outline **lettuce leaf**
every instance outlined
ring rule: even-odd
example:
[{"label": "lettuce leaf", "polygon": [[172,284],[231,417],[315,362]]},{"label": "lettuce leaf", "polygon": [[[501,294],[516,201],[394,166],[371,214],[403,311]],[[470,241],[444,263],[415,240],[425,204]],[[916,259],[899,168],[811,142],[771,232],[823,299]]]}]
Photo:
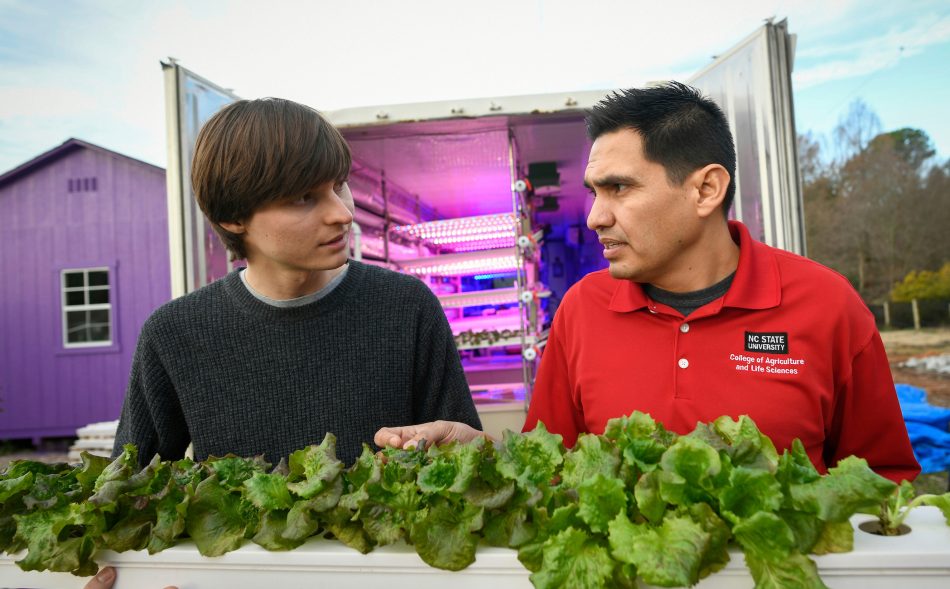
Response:
[{"label": "lettuce leaf", "polygon": [[527,434],[519,435],[506,430],[497,462],[497,470],[503,476],[514,481],[521,488],[533,493],[546,494],[563,460],[562,436],[549,433],[543,424],[539,422],[536,428]]},{"label": "lettuce leaf", "polygon": [[289,476],[287,480],[291,481],[287,486],[290,491],[302,498],[309,499],[324,491],[338,476],[343,471],[343,463],[336,458],[336,437],[328,432],[319,446],[310,446],[292,453],[289,459]]},{"label": "lettuce leaf", "polygon": [[187,534],[193,539],[198,550],[204,556],[219,556],[236,549],[242,544],[248,524],[240,495],[232,492],[220,484],[215,474],[201,481],[197,486],[189,506],[186,527]]},{"label": "lettuce leaf", "polygon": [[610,522],[620,514],[626,512],[627,502],[627,496],[623,482],[616,478],[609,478],[603,474],[599,473],[592,478],[581,484],[577,490],[578,494],[579,516],[593,532],[606,533]]},{"label": "lettuce leaf", "polygon": [[288,489],[287,477],[279,474],[268,474],[257,472],[243,482],[245,499],[260,509],[269,511],[276,510],[287,510],[293,505],[294,501]]},{"label": "lettuce leaf", "polygon": [[543,561],[539,570],[530,576],[531,581],[537,589],[552,589],[566,587],[581,589],[598,589],[606,586],[607,580],[611,578],[615,565],[606,547],[601,543],[594,540],[581,530],[570,527],[548,539],[543,548]]},{"label": "lettuce leaf", "polygon": [[574,448],[564,456],[564,461],[561,473],[561,484],[568,487],[577,488],[597,475],[612,478],[617,477],[621,460],[617,446],[604,437],[588,434],[582,434],[578,438]]},{"label": "lettuce leaf", "polygon": [[818,575],[816,563],[800,553],[795,553],[779,561],[767,560],[753,554],[746,554],[746,563],[755,582],[756,589],[828,589]]},{"label": "lettuce leaf", "polygon": [[75,503],[48,509],[36,510],[26,515],[13,516],[17,524],[16,538],[26,546],[27,552],[24,558],[16,562],[24,571],[41,571],[46,570],[71,573],[82,576],[94,575],[98,568],[92,557],[96,547],[96,540],[104,528],[104,522],[101,514],[87,504]]},{"label": "lettuce leaf", "polygon": [[835,467],[829,469],[828,475],[806,483],[789,485],[792,506],[797,510],[815,514],[820,520],[828,522],[845,522],[853,515],[862,509],[873,508],[885,501],[897,488],[896,484],[872,471],[865,460],[851,456],[844,459]]},{"label": "lettuce leaf", "polygon": [[742,466],[734,469],[730,472],[728,485],[718,491],[718,496],[722,515],[734,523],[751,516],[758,512],[774,512],[780,508],[783,502],[783,497],[781,485],[770,472]]},{"label": "lettuce leaf", "polygon": [[469,488],[478,471],[481,454],[481,447],[485,442],[485,438],[478,438],[475,442],[468,444],[460,444],[456,442],[439,447],[434,445],[429,449],[428,456],[429,462],[420,469],[417,480],[420,490],[425,493],[434,493],[445,492],[458,494],[463,493]]},{"label": "lettuce leaf", "polygon": [[605,428],[604,437],[616,445],[622,458],[621,477],[632,487],[642,474],[656,469],[664,452],[675,442],[677,436],[653,420],[649,415],[635,411],[632,415],[609,420]]},{"label": "lettuce leaf", "polygon": [[941,510],[946,520],[948,525],[950,525],[950,493],[944,494],[926,498],[923,502],[928,505],[934,506]]},{"label": "lettuce leaf", "polygon": [[700,568],[710,544],[711,535],[690,517],[676,515],[666,517],[659,526],[633,524],[624,514],[620,514],[609,524],[609,541],[613,556],[620,561],[634,565],[644,581],[650,584],[665,587],[692,586],[699,580]]},{"label": "lettuce leaf", "polygon": [[479,536],[474,533],[481,529],[483,524],[483,508],[444,497],[436,497],[428,506],[417,513],[411,526],[410,539],[420,557],[429,565],[437,568],[454,571],[462,570],[475,561],[475,552],[479,542]]},{"label": "lettuce leaf", "polygon": [[695,437],[684,436],[677,439],[662,456],[660,464],[662,471],[658,476],[660,495],[665,501],[674,505],[688,505],[700,502],[714,503],[716,489],[722,482],[723,464],[719,452],[703,440]]}]

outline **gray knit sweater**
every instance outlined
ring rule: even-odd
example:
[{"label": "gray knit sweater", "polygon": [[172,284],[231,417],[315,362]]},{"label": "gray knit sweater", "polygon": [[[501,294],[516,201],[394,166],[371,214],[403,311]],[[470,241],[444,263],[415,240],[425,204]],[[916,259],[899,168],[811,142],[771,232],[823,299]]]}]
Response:
[{"label": "gray knit sweater", "polygon": [[232,453],[241,456],[263,455],[273,465],[297,449],[321,442],[328,431],[337,435],[337,456],[348,465],[359,456],[362,441],[371,443],[380,426],[406,425],[441,419],[460,421],[481,429],[446,317],[435,295],[417,279],[351,260],[346,277],[328,296],[312,304],[294,308],[276,308],[258,300],[243,285],[237,270],[217,282],[163,305],[145,322],[139,338],[113,452],[115,457],[126,442],[138,445],[140,464],[146,464],[156,452],[165,460],[181,458],[190,440],[197,460]]}]

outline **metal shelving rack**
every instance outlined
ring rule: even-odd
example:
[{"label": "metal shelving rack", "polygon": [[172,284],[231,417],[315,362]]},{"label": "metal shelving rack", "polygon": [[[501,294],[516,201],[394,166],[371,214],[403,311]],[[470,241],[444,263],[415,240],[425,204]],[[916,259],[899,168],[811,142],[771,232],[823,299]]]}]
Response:
[{"label": "metal shelving rack", "polygon": [[[452,292],[436,294],[449,316],[459,351],[487,350],[518,347],[521,379],[517,384],[524,388],[526,401],[533,381],[541,338],[540,322],[543,317],[538,304],[539,297],[546,296],[536,278],[539,259],[538,243],[541,234],[531,232],[529,215],[523,195],[527,185],[520,180],[512,183],[513,212],[439,220],[415,224],[392,226],[389,232],[390,239],[405,246],[410,244],[427,253],[418,257],[391,261],[397,269],[430,281],[449,278]],[[461,277],[483,274],[512,273],[516,276],[511,287],[465,291],[461,289]],[[514,309],[484,315],[462,316],[464,308],[488,306],[515,306]],[[496,384],[500,386],[514,385],[511,379],[513,361],[498,370],[504,377]],[[472,391],[489,388],[491,379],[482,374],[484,382],[470,377]],[[465,372],[487,372],[486,367],[471,363]]]}]

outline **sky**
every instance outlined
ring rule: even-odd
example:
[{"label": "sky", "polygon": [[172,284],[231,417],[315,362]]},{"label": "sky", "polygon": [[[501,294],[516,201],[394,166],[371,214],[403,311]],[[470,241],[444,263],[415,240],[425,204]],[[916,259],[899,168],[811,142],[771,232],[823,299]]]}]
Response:
[{"label": "sky", "polygon": [[685,79],[760,27],[767,18],[788,19],[789,31],[797,36],[793,86],[797,130],[830,142],[831,132],[854,100],[861,99],[879,116],[883,131],[912,126],[928,132],[942,161],[950,157],[950,0],[865,0],[729,0],[707,1],[575,0],[440,0],[252,1],[0,0],[0,174],[74,137],[162,166],[166,160],[164,93],[160,62],[172,56],[187,68],[245,98],[279,95],[326,111],[359,106],[629,87],[660,79]]}]

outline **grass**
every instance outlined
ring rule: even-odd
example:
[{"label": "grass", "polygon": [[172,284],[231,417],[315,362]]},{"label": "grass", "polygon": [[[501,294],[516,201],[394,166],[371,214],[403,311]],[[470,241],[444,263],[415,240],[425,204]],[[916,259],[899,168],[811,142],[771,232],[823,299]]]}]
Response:
[{"label": "grass", "polygon": [[944,494],[948,492],[948,472],[941,472],[939,473],[933,473],[923,474],[917,477],[913,484],[916,490],[917,495],[928,494]]}]

